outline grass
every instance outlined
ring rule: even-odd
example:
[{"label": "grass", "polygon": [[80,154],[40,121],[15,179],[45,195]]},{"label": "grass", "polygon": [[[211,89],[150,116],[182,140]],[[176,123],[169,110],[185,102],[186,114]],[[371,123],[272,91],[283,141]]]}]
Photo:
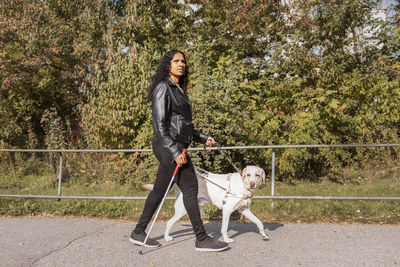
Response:
[{"label": "grass", "polygon": [[[254,199],[251,208],[253,212],[264,222],[285,223],[351,223],[384,224],[400,224],[400,201],[352,200],[274,200],[274,209],[271,208],[271,200],[261,199]],[[275,182],[275,195],[298,196],[400,196],[400,177],[399,168],[388,168],[384,170],[370,170],[366,171],[352,170],[347,170],[334,178],[330,177],[323,177],[317,182],[299,181],[293,183]],[[0,198],[0,215],[18,216],[31,215],[44,215],[48,214],[62,216],[68,215],[107,218],[116,218],[137,221],[144,205],[144,200],[86,200],[64,199],[59,202],[54,199],[34,199]],[[0,194],[57,195],[57,184],[50,173],[42,175],[28,175],[20,177],[9,174],[0,174]],[[88,182],[84,179],[72,178],[63,183],[62,195],[103,196],[147,196],[147,191],[134,190],[126,186],[110,181]],[[221,220],[221,211],[214,206],[206,205],[203,220]],[[164,204],[163,208],[159,215],[159,220],[167,220],[173,215],[173,201],[167,200]],[[256,195],[271,195],[270,180],[266,185],[256,191]],[[231,220],[239,222],[245,220],[237,211],[231,215]]]}]

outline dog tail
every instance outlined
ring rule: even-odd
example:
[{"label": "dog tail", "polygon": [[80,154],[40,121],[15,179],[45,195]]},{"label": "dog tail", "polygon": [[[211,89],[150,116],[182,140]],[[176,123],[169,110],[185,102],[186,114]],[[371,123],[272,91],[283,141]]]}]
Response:
[{"label": "dog tail", "polygon": [[151,191],[153,190],[154,186],[154,184],[144,184],[143,186],[146,190]]}]

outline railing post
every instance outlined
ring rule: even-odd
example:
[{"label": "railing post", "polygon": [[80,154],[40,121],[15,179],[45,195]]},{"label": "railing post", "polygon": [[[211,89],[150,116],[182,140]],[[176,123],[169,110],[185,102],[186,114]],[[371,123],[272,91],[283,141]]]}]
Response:
[{"label": "railing post", "polygon": [[[59,165],[59,169],[58,184],[58,196],[61,196],[61,192],[62,176],[62,170],[63,160],[62,153],[60,153]],[[61,198],[58,198],[58,202],[62,201],[61,200]]]},{"label": "railing post", "polygon": [[[272,149],[272,166],[271,183],[271,197],[275,196],[274,195],[275,178],[275,149]],[[274,208],[274,200],[275,199],[271,198],[271,208]]]}]

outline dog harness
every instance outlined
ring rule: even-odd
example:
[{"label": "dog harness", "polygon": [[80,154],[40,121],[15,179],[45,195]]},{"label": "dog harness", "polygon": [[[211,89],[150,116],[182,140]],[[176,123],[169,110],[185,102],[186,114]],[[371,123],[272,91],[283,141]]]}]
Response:
[{"label": "dog harness", "polygon": [[253,195],[248,188],[244,185],[245,188],[248,194],[244,194],[232,191],[231,186],[231,179],[232,173],[228,174],[227,179],[228,184],[226,188],[222,186],[211,180],[208,176],[209,172],[196,166],[193,166],[197,169],[201,170],[204,174],[197,172],[195,174],[199,176],[210,183],[224,190],[225,191],[225,195],[223,199],[223,204],[225,204],[228,197],[231,197],[243,199],[249,199],[253,197]]},{"label": "dog harness", "polygon": [[244,198],[244,195],[239,193],[239,194],[235,192],[232,191],[230,186],[231,184],[231,178],[232,174],[230,174],[232,173],[228,174],[227,179],[228,185],[225,191],[225,195],[223,200],[223,204],[225,204],[227,202],[226,198],[227,199],[230,194],[232,196],[230,197],[243,198]]}]

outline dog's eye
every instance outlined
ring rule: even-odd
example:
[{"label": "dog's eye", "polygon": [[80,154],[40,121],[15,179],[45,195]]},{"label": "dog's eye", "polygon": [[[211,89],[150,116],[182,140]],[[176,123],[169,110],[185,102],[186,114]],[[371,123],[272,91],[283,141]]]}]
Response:
[{"label": "dog's eye", "polygon": [[250,175],[250,173],[245,174],[249,177]]}]

